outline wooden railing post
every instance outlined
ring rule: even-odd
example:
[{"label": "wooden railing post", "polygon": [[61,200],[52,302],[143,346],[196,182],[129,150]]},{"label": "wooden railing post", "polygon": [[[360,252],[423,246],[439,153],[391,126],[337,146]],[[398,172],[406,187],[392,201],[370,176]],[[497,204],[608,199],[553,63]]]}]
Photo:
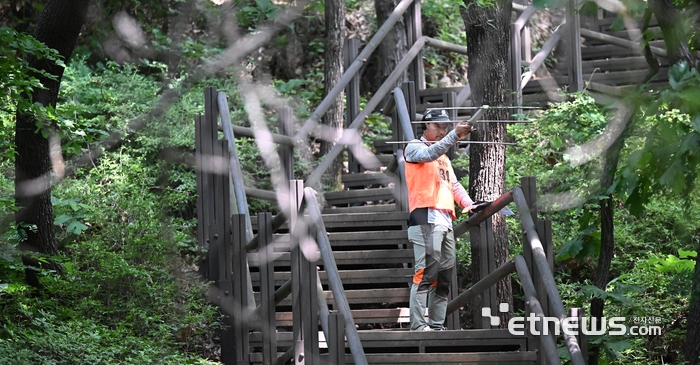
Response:
[{"label": "wooden railing post", "polygon": [[511,38],[509,68],[510,72],[509,79],[510,89],[513,93],[511,99],[511,105],[522,105],[522,92],[521,88],[522,72],[522,53],[521,30],[517,24],[511,24],[510,32],[511,34]]},{"label": "wooden railing post", "polygon": [[260,236],[259,243],[260,278],[261,320],[261,329],[263,342],[262,347],[263,365],[275,365],[277,357],[277,347],[275,309],[274,255],[272,240],[273,235],[272,228],[272,215],[268,212],[263,213],[258,213],[258,235]]},{"label": "wooden railing post", "polygon": [[[474,280],[478,281],[486,277],[495,270],[494,239],[491,216],[490,216],[477,226],[470,229],[470,239],[473,252],[477,252],[479,263],[479,277]],[[492,327],[488,318],[484,318],[481,314],[481,308],[491,308],[491,313],[498,313],[498,307],[496,291],[496,285],[490,287],[481,294],[480,299],[475,299],[474,322],[474,327],[479,328],[488,329]]]},{"label": "wooden railing post", "polygon": [[[421,0],[415,0],[408,8],[405,16],[407,36],[407,42],[409,46],[413,45],[422,35],[421,4]],[[416,90],[424,90],[426,87],[424,71],[422,57],[419,55],[423,52],[420,52],[418,57],[413,60],[409,69],[409,79],[415,82]]]},{"label": "wooden railing post", "polygon": [[[446,107],[457,107],[456,96],[457,96],[455,92],[444,92],[442,96],[443,104]],[[454,160],[456,156],[456,152],[458,147],[457,143],[448,150],[447,155],[450,160]],[[458,113],[456,109],[449,109],[447,110],[450,120],[457,120]],[[448,124],[448,131],[453,129],[455,127],[451,124]]]},{"label": "wooden railing post", "polygon": [[[401,84],[400,87],[403,93],[408,113],[409,118],[409,122],[414,120],[417,112],[416,109],[417,102],[416,95],[416,83],[413,81],[408,81]],[[418,135],[419,124],[411,124],[412,129],[414,137]],[[406,134],[404,133],[400,135],[400,138],[406,138]]]},{"label": "wooden railing post", "polygon": [[[282,165],[286,180],[292,180],[294,177],[294,146],[280,145],[279,144],[278,149]],[[279,110],[278,115],[279,130],[281,135],[292,136],[294,135],[292,124],[293,126],[293,112],[291,108],[286,106]]]},{"label": "wooden railing post", "polygon": [[329,336],[326,340],[328,345],[329,353],[329,364],[334,365],[345,365],[345,324],[343,314],[335,311],[329,315]]},{"label": "wooden railing post", "polygon": [[302,180],[291,180],[290,185],[290,204],[291,216],[289,221],[291,246],[291,262],[293,314],[294,358],[294,364],[319,365],[318,338],[318,314],[317,289],[315,264],[308,261],[300,245],[306,242],[299,239],[305,237],[308,232],[299,230],[300,226],[298,220],[305,218],[298,216],[298,211],[304,196]]},{"label": "wooden railing post", "polygon": [[569,92],[577,92],[583,89],[582,69],[581,50],[580,17],[577,9],[578,4],[577,0],[568,0],[566,7],[566,24],[568,28],[569,60]]},{"label": "wooden railing post", "polygon": [[[235,363],[224,361],[225,364],[245,364],[249,363],[249,325],[248,321],[249,315],[253,308],[249,308],[248,292],[245,278],[248,273],[247,260],[247,255],[245,247],[247,240],[245,229],[247,217],[243,214],[234,214],[231,216],[232,224],[232,259],[232,277],[237,279],[233,281],[233,310],[234,316],[233,321],[233,325],[235,349]],[[222,353],[224,344],[222,337]]]},{"label": "wooden railing post", "polygon": [[[360,111],[360,80],[358,75],[354,75],[348,84],[345,89],[346,103],[346,110],[345,129],[349,126],[350,121],[353,121]],[[344,69],[347,70],[358,55],[358,40],[355,38],[350,38],[345,40],[343,53],[344,55]],[[362,167],[352,153],[348,153],[348,165],[349,173],[358,173],[363,171]]]}]

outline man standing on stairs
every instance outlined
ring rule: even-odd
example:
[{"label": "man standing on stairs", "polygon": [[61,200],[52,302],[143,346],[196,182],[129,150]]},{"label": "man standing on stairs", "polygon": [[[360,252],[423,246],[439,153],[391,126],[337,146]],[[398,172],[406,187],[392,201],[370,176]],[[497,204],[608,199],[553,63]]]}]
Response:
[{"label": "man standing on stairs", "polygon": [[[447,128],[450,121],[446,111],[442,109],[428,110],[423,117],[423,136],[410,142],[405,149],[406,165],[405,169],[409,203],[410,217],[408,236],[414,247],[415,265],[415,272],[410,293],[410,330],[443,330],[452,275],[456,263],[455,243],[452,222],[456,217],[454,202],[469,212],[474,208],[472,200],[462,185],[457,180],[446,152],[461,139],[472,131],[472,127],[465,122],[459,123],[448,133]],[[429,317],[428,323],[423,317],[427,306]]]}]

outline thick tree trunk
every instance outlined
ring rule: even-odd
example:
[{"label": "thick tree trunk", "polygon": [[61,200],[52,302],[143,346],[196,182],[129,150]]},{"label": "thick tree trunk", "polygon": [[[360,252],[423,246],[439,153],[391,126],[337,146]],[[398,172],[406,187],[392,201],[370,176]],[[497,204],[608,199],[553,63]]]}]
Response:
[{"label": "thick tree trunk", "polygon": [[[336,85],[343,72],[343,46],[345,38],[345,6],[343,0],[325,0],[325,18],[326,40],[324,52],[324,97]],[[322,119],[322,124],[334,133],[333,139],[337,141],[342,133],[343,123],[343,93],[341,93]],[[332,189],[339,189],[341,185],[342,155],[335,159],[323,178],[322,184]],[[335,143],[323,140],[320,146],[320,156],[324,156],[330,151]]]},{"label": "thick tree trunk", "polygon": [[[17,150],[15,165],[16,174],[15,185],[15,199],[19,209],[15,216],[16,222],[37,226],[35,231],[28,231],[27,239],[24,243],[28,249],[42,253],[57,254],[57,245],[54,233],[50,183],[51,167],[48,138],[37,132],[37,124],[42,124],[46,121],[38,121],[29,115],[17,113],[15,142]],[[40,17],[35,30],[34,37],[48,46],[57,50],[65,61],[69,59],[74,49],[87,12],[89,0],[49,0]],[[31,96],[31,100],[46,106],[56,106],[60,82],[64,68],[46,59],[38,59],[30,57],[29,62],[34,68],[45,71],[57,77],[57,81],[42,77],[38,77],[46,89],[35,89]],[[52,126],[46,125],[41,128],[44,132],[53,133]]]},{"label": "thick tree trunk", "polygon": [[[406,29],[405,21],[402,17],[389,32],[378,48],[377,57],[377,65],[378,71],[374,87],[378,87],[391,73],[406,54],[408,49]],[[381,27],[393,11],[400,1],[398,0],[375,0],[375,7],[377,18],[378,27]],[[407,72],[404,72],[402,77],[397,81],[396,86],[407,80]]]},{"label": "thick tree trunk", "polygon": [[695,67],[695,62],[688,45],[687,40],[688,39],[685,27],[685,22],[681,21],[681,16],[671,0],[648,0],[648,6],[653,12],[658,22],[663,34],[665,43],[667,47],[669,64],[671,65],[684,60],[688,62],[690,66]]},{"label": "thick tree trunk", "polygon": [[[497,0],[492,6],[482,7],[473,0],[464,0],[466,8],[462,8],[462,16],[465,22],[468,53],[468,78],[472,92],[472,105],[507,105],[508,97],[507,62],[508,64],[510,35],[509,29],[512,4],[510,0]],[[493,200],[505,192],[505,146],[493,144],[474,144],[470,146],[469,193],[473,200]],[[509,253],[505,220],[503,215],[497,214],[492,217],[495,242],[496,268],[509,259]],[[471,139],[476,141],[505,142],[506,136],[506,125],[501,123],[485,123],[479,125],[471,135]],[[501,303],[508,303],[512,313],[513,304],[510,278],[500,281],[497,285],[497,300]],[[479,280],[479,261],[478,252],[472,246],[472,256],[471,271],[473,280]],[[508,119],[508,112],[495,110],[488,113],[484,119]],[[501,324],[505,325],[510,314],[505,312],[501,317]]]}]

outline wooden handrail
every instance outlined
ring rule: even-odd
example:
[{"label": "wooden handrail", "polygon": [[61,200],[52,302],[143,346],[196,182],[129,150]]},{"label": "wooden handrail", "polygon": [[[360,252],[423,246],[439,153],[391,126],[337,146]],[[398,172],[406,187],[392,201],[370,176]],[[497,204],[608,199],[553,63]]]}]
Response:
[{"label": "wooden handrail", "polygon": [[545,43],[542,48],[535,56],[530,63],[529,70],[523,75],[521,84],[520,89],[523,90],[534,74],[544,62],[546,58],[551,52],[560,39],[564,29],[563,24],[561,24],[550,37]]},{"label": "wooden handrail", "polygon": [[395,100],[395,104],[399,120],[399,126],[404,137],[404,141],[409,141],[415,138],[412,125],[407,106],[403,92],[400,87],[396,87],[393,92],[393,99]]},{"label": "wooden handrail", "polygon": [[[403,14],[415,0],[402,0],[396,7],[389,17],[365,46],[362,51],[345,71],[340,79],[318,106],[300,129],[294,137],[298,140],[305,139],[308,134],[314,129],[318,122],[327,111],[333,104],[338,96],[351,81],[385,37],[393,28],[397,21],[403,18]],[[330,161],[334,160],[335,156],[329,159]]]},{"label": "wooden handrail", "polygon": [[[511,191],[521,219],[521,224],[526,234],[527,240],[532,250],[535,264],[539,272],[546,292],[549,298],[553,314],[562,321],[568,317],[564,307],[545,254],[543,246],[536,231],[535,224],[531,215],[521,187],[514,187]],[[581,350],[575,337],[565,332],[564,331],[563,336],[572,360],[572,365],[585,365],[586,363],[582,356]]]},{"label": "wooden handrail", "polygon": [[[296,146],[295,139],[289,136],[275,133],[270,133],[273,142],[284,145],[294,147]],[[242,137],[255,138],[254,131],[253,129],[235,125],[230,126],[237,137]],[[219,131],[225,131],[225,128],[220,124],[216,126]]]},{"label": "wooden handrail", "polygon": [[537,298],[537,294],[525,260],[521,255],[517,255],[514,259],[514,265],[524,291],[526,303],[529,307],[531,313],[540,318],[535,324],[536,329],[540,332],[540,344],[547,359],[549,365],[562,364],[558,353],[553,334],[548,332],[546,336],[544,335],[543,328],[546,322],[542,322],[545,315],[540,303]]},{"label": "wooden handrail", "polygon": [[[632,41],[598,32],[583,28],[581,28],[580,31],[581,36],[586,38],[591,39],[597,40],[608,44],[630,49],[637,51],[641,54],[643,48],[640,42]],[[659,47],[650,46],[651,52],[656,55],[662,57],[667,57],[667,50]]]},{"label": "wooden handrail", "polygon": [[448,315],[452,313],[467,304],[470,300],[479,295],[489,288],[515,271],[515,261],[511,259],[483,278],[466,290],[461,293],[447,304],[447,309],[446,314]]},{"label": "wooden handrail", "polygon": [[349,133],[356,133],[369,115],[379,104],[386,95],[391,91],[395,84],[424,46],[426,37],[424,36],[419,38],[373,96],[367,103],[364,109],[362,110],[321,162],[313,171],[309,176],[305,182],[305,186],[313,186],[317,184],[322,176],[336,157],[338,157],[343,150],[351,141],[345,136]]},{"label": "wooden handrail", "polygon": [[426,37],[426,41],[425,44],[434,48],[440,49],[461,54],[467,55],[467,46],[460,45],[445,41],[432,38]]},{"label": "wooden handrail", "polygon": [[316,226],[317,232],[317,241],[323,261],[329,284],[337,309],[343,316],[345,320],[345,333],[355,364],[362,365],[368,365],[367,360],[359,338],[358,334],[343,287],[325,227],[322,219],[321,212],[316,197],[316,191],[307,186],[304,190],[304,201],[306,201],[307,210],[312,223]]}]

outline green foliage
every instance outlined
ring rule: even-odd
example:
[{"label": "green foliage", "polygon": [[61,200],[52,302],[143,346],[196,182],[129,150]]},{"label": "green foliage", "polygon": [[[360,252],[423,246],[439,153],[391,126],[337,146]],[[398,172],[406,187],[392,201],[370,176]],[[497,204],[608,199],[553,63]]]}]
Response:
[{"label": "green foliage", "polygon": [[588,258],[595,257],[599,254],[601,241],[601,233],[598,228],[597,220],[593,220],[598,217],[592,210],[582,209],[582,213],[577,220],[578,226],[578,231],[574,237],[560,248],[556,256],[557,260],[561,261],[573,258],[573,259],[582,260]]},{"label": "green foliage", "polygon": [[235,8],[237,9],[236,16],[239,25],[250,29],[254,29],[263,22],[274,19],[277,15],[278,11],[278,6],[269,0],[239,0],[235,2]]},{"label": "green foliage", "polygon": [[39,59],[48,59],[59,65],[64,65],[58,52],[45,46],[29,35],[23,34],[6,27],[0,27],[0,89],[4,90],[0,96],[0,140],[5,141],[0,148],[0,155],[9,160],[14,160],[14,126],[15,112],[40,116],[48,119],[50,111],[37,103],[33,103],[25,95],[31,95],[33,90],[44,88],[39,79],[41,77],[54,80],[57,78],[44,71],[31,67],[26,57],[30,56]]},{"label": "green foliage", "polygon": [[[431,37],[459,45],[466,45],[466,35],[463,21],[460,14],[460,7],[464,7],[464,2],[460,0],[436,0],[422,3],[421,10],[424,34]],[[446,77],[455,82],[465,83],[467,56],[430,47],[426,47],[423,51],[423,60],[426,67],[426,74],[429,78],[440,79]]]},{"label": "green foliage", "polygon": [[[130,124],[144,117],[155,103],[161,86],[153,76],[144,76],[136,66],[109,63],[89,69],[84,59],[78,59],[65,72],[56,116],[62,131],[64,154],[69,157],[92,147],[110,132],[126,136],[119,149],[105,152],[86,169],[78,171],[53,189],[54,220],[61,253],[58,257],[37,257],[42,263],[58,262],[62,270],[37,269],[44,291],[31,290],[24,282],[25,269],[18,246],[34,226],[7,226],[15,207],[11,200],[0,199],[0,219],[3,234],[0,249],[0,363],[95,364],[121,363],[128,364],[159,363],[208,364],[213,356],[205,346],[221,322],[216,309],[205,297],[206,284],[198,277],[194,261],[201,250],[195,240],[195,174],[191,167],[162,158],[166,150],[180,149],[186,156],[194,147],[193,117],[203,109],[202,87],[194,88],[158,118],[153,118],[136,134]],[[0,196],[12,196],[12,182],[8,163],[3,161],[0,165]]]},{"label": "green foliage", "polygon": [[626,162],[617,191],[626,197],[626,203],[633,214],[641,214],[645,205],[653,195],[675,196],[689,196],[694,187],[700,164],[700,153],[697,147],[700,142],[700,102],[697,98],[700,92],[700,76],[695,68],[691,68],[684,62],[679,62],[669,69],[669,88],[663,89],[653,101],[640,96],[640,105],[646,105],[640,124],[651,124],[643,147],[631,153]]}]

